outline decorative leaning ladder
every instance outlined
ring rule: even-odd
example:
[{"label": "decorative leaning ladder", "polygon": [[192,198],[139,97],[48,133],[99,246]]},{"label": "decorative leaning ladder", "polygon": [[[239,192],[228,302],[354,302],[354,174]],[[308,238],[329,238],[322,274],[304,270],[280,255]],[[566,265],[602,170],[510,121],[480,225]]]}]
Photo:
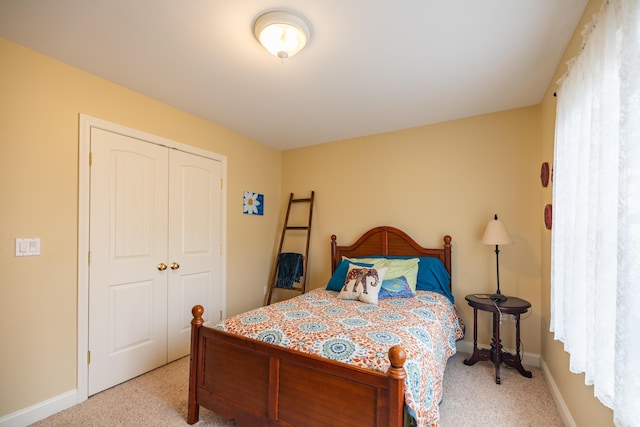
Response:
[{"label": "decorative leaning ladder", "polygon": [[[271,284],[265,306],[271,303],[274,288],[297,291],[302,294],[306,292],[306,282],[308,267],[308,257],[313,210],[314,198],[314,191],[312,191],[310,197],[306,198],[294,198],[294,193],[290,194],[287,210],[278,250],[276,257]],[[278,286],[278,274],[280,267],[280,261],[283,247],[287,233],[294,230],[306,230],[306,241],[304,255],[302,253],[303,273],[300,279],[300,285],[291,287],[290,288]],[[297,226],[290,226],[289,221],[292,205],[295,204],[308,204],[308,220],[307,225]]]}]

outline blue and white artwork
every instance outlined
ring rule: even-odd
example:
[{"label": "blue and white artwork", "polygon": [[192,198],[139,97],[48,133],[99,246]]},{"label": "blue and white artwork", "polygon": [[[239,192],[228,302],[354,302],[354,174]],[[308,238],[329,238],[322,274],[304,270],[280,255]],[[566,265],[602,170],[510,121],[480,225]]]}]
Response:
[{"label": "blue and white artwork", "polygon": [[244,194],[243,213],[251,215],[263,215],[264,209],[264,195],[248,191],[245,191]]}]

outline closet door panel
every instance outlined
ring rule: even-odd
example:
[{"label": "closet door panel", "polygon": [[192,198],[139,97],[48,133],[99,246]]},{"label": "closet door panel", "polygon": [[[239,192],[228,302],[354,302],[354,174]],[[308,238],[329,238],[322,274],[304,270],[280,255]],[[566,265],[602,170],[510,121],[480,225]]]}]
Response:
[{"label": "closet door panel", "polygon": [[166,263],[168,213],[167,215],[168,155],[166,148],[93,127],[91,135],[92,164],[91,168],[90,231],[89,314],[89,349],[91,356],[89,367],[89,396],[167,363],[167,272],[158,269],[159,263]]},{"label": "closet door panel", "polygon": [[169,362],[189,353],[191,310],[194,305],[201,304],[205,309],[205,321],[214,322],[219,321],[222,305],[221,258],[221,196],[222,164],[218,161],[175,150],[170,150],[169,169],[169,262],[172,269],[169,273],[168,346]]}]

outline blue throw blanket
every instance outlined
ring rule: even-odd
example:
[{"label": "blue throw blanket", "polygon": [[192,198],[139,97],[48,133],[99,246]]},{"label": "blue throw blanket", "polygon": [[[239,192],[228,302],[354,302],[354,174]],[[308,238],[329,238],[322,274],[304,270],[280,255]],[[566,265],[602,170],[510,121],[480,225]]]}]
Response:
[{"label": "blue throw blanket", "polygon": [[292,289],[294,282],[299,282],[302,275],[304,274],[303,269],[303,254],[284,252],[279,254],[278,265],[278,272],[277,276],[276,287]]}]

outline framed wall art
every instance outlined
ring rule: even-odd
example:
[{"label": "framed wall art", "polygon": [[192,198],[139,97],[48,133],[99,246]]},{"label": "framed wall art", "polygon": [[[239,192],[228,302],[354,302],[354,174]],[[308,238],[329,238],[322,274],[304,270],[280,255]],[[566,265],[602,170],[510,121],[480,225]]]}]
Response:
[{"label": "framed wall art", "polygon": [[258,215],[262,216],[264,213],[264,195],[249,191],[244,191],[243,204],[243,213],[250,215]]}]

